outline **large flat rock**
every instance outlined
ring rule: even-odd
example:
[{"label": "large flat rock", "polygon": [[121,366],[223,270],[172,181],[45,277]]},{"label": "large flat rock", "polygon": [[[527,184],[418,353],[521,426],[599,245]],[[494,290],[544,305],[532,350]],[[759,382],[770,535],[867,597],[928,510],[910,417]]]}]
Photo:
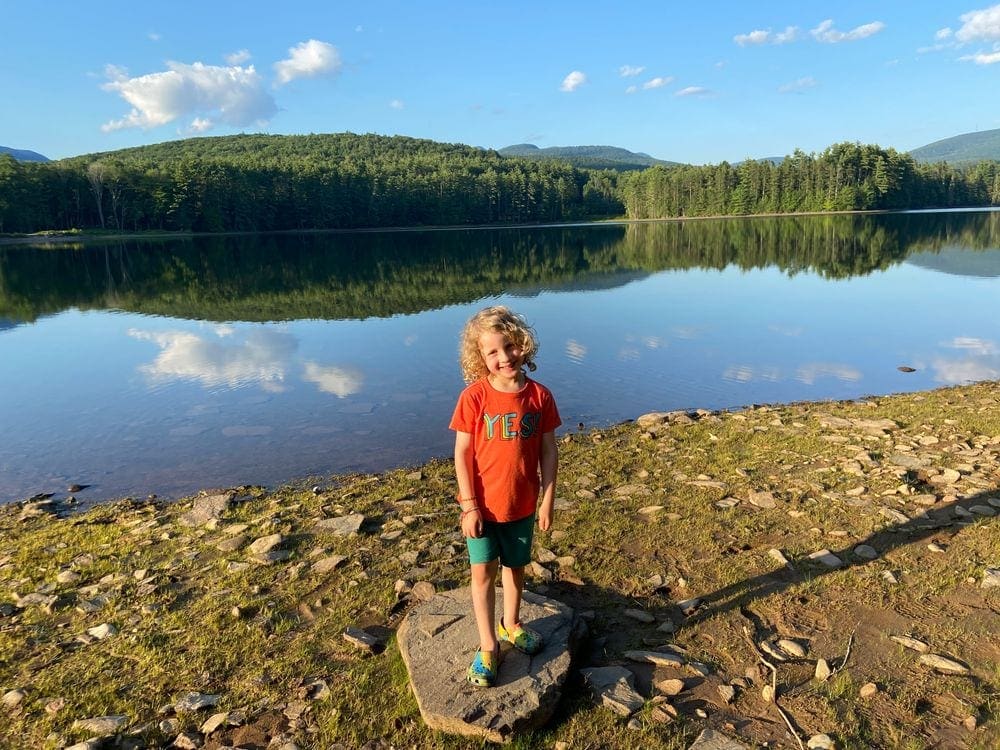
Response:
[{"label": "large flat rock", "polygon": [[[422,717],[430,728],[450,733],[486,739],[493,742],[506,742],[516,733],[543,726],[554,712],[570,670],[571,655],[583,626],[571,608],[559,602],[525,591],[521,608],[521,621],[542,635],[545,645],[539,653],[530,657],[502,644],[498,682],[493,688],[476,688],[466,681],[466,671],[479,644],[469,587],[440,593],[411,611],[398,629],[397,640]],[[503,594],[498,588],[496,611],[502,614]]]}]

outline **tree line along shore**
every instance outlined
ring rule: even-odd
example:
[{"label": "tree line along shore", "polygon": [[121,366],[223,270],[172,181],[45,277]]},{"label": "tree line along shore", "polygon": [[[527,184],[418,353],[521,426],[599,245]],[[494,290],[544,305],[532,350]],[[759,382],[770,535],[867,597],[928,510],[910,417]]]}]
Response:
[{"label": "tree line along shore", "polygon": [[918,163],[910,155],[873,145],[838,143],[815,155],[797,151],[781,160],[748,160],[735,164],[655,166],[641,170],[589,169],[558,161],[501,156],[497,151],[411,138],[343,133],[305,136],[247,135],[188,139],[43,163],[18,161],[0,154],[0,234],[99,229],[138,232],[240,232],[430,226],[457,226],[577,221],[616,217],[634,219],[814,212],[989,206],[1000,204],[1000,162],[985,161],[969,166]]}]

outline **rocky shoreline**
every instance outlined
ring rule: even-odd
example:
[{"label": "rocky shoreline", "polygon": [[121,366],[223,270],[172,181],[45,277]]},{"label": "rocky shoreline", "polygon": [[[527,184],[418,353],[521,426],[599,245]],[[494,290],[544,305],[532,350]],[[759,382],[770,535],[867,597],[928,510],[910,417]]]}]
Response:
[{"label": "rocky shoreline", "polygon": [[[605,747],[813,747],[892,746],[906,736],[941,747],[985,747],[1000,740],[995,704],[1000,660],[1000,385],[988,383],[916,394],[716,412],[654,413],[612,428],[563,435],[556,521],[550,534],[538,534],[528,589],[563,604],[589,627],[551,720],[521,739],[523,747],[589,747],[597,735]],[[375,475],[338,475],[311,489],[243,487],[205,493],[173,503],[125,501],[70,513],[49,497],[0,508],[0,745],[18,747],[336,748],[463,747],[465,742],[429,730],[419,714],[395,640],[396,629],[421,603],[463,587],[468,571],[454,515],[451,468],[447,461]]]}]

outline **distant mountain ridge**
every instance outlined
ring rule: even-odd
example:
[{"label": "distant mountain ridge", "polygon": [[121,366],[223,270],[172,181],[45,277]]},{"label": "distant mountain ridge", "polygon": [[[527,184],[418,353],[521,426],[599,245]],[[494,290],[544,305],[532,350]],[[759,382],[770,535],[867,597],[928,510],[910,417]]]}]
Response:
[{"label": "distant mountain ridge", "polygon": [[639,170],[655,165],[674,166],[680,163],[657,159],[645,153],[632,152],[626,149],[612,146],[574,146],[541,148],[533,144],[524,143],[497,149],[501,156],[526,158],[537,160],[558,160],[568,162],[574,166],[594,169]]},{"label": "distant mountain ridge", "polygon": [[0,146],[0,154],[6,153],[10,155],[15,159],[21,161],[48,162],[51,160],[41,154],[30,150],[16,149],[4,146]]},{"label": "distant mountain ridge", "polygon": [[945,161],[951,164],[973,163],[985,160],[993,160],[1000,161],[1000,129],[968,133],[940,140],[908,152],[917,162],[938,162]]}]

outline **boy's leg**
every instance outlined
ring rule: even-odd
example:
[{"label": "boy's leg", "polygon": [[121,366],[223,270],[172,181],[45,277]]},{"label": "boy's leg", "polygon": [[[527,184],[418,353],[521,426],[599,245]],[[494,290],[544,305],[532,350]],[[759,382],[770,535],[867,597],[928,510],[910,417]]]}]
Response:
[{"label": "boy's leg", "polygon": [[524,584],[524,566],[514,567],[503,566],[501,574],[504,594],[503,599],[504,606],[503,621],[506,628],[511,629],[520,623],[519,614]]},{"label": "boy's leg", "polygon": [[486,563],[471,563],[471,593],[474,613],[480,640],[480,647],[485,652],[491,652],[496,650],[498,644],[494,630],[495,612],[495,578],[499,560],[493,560]]}]

